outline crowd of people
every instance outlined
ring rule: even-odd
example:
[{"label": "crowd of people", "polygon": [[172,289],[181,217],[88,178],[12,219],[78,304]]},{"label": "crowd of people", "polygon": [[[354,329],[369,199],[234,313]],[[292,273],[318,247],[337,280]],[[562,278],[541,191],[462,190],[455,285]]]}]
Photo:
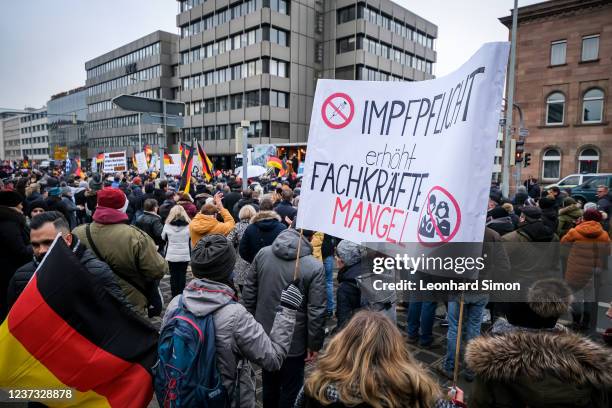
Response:
[{"label": "crowd of people", "polygon": [[[529,242],[558,242],[568,245],[559,277],[539,280],[530,287],[528,300],[492,309],[492,327],[484,336],[480,329],[490,301],[486,293],[469,293],[461,300],[451,297],[445,302],[407,301],[407,334],[397,328],[398,301],[395,294],[370,298],[363,285],[363,262],[368,250],[360,245],[322,232],[296,229],[295,222],[299,209],[300,183],[279,181],[264,188],[256,182],[243,191],[240,180],[226,172],[209,181],[194,180],[191,191],[180,191],[179,179],[161,180],[150,174],[91,175],[80,177],[33,172],[3,181],[0,194],[0,321],[4,320],[59,233],[102,289],[147,320],[163,313],[160,339],[173,335],[185,313],[198,318],[212,317],[215,329],[216,365],[227,397],[237,406],[256,406],[254,364],[262,368],[263,406],[267,407],[506,407],[510,406],[609,407],[612,384],[612,353],[595,339],[597,303],[592,300],[598,279],[589,274],[594,266],[605,271],[608,253],[595,257],[572,243],[583,242],[608,244],[612,197],[604,185],[598,189],[599,202],[582,206],[556,187],[542,193],[533,181],[518,189],[513,199],[506,199],[495,185],[490,191],[484,243]],[[466,399],[460,389],[444,390],[433,374],[412,356],[412,345],[428,348],[439,347],[432,334],[436,313],[444,304],[447,335],[446,355],[434,368],[443,377],[453,378],[460,311],[464,306],[464,377],[474,385]],[[528,268],[534,254],[505,252],[502,245],[492,245],[486,270]],[[171,295],[165,298],[158,283],[169,274]],[[165,406],[180,395],[158,392],[158,399]],[[573,321],[569,328],[559,320],[571,310]],[[335,316],[336,328],[330,332],[325,328]],[[160,340],[160,362],[165,358]]]}]

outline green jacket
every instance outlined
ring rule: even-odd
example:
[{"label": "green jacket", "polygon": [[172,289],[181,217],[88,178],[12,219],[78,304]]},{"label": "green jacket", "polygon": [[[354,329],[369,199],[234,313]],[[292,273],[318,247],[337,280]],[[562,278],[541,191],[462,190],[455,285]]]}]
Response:
[{"label": "green jacket", "polygon": [[[134,305],[137,310],[147,316],[146,310],[148,305],[147,297],[126,280],[128,280],[144,288],[153,281],[161,279],[168,271],[168,265],[166,261],[157,251],[157,247],[152,238],[136,227],[124,224],[100,224],[93,221],[90,228],[92,238],[102,258],[111,268],[119,278],[122,289],[128,301]],[[75,228],[73,232],[89,249],[93,249],[87,237],[85,224]]]},{"label": "green jacket", "polygon": [[559,238],[562,238],[569,230],[575,226],[575,221],[580,218],[583,214],[582,209],[576,204],[572,204],[559,210],[558,225],[557,234]]},{"label": "green jacket", "polygon": [[515,331],[499,335],[477,337],[468,344],[466,351],[467,366],[475,373],[476,377],[469,399],[469,408],[571,408],[585,407],[594,408],[609,408],[609,396],[612,389],[612,353],[603,346],[579,335],[569,332],[535,331]]}]

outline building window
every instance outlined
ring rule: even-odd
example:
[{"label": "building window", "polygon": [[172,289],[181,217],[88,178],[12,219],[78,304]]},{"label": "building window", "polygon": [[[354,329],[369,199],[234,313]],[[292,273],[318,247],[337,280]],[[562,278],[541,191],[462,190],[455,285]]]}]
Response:
[{"label": "building window", "polygon": [[355,50],[355,38],[356,37],[353,36],[349,37],[337,40],[337,46],[336,50],[337,54],[353,51]]},{"label": "building window", "polygon": [[563,124],[564,120],[564,112],[565,98],[563,94],[559,92],[554,92],[547,97],[546,104],[547,105],[546,112],[546,125],[556,125]]},{"label": "building window", "polygon": [[597,173],[598,171],[599,154],[595,149],[591,148],[586,148],[581,151],[579,158],[579,167],[578,171],[582,174],[591,173]]},{"label": "building window", "polygon": [[566,51],[567,43],[565,39],[561,41],[556,41],[551,43],[550,65],[552,66],[557,65],[561,65],[566,63]]},{"label": "building window", "polygon": [[602,122],[603,112],[604,93],[599,89],[590,89],[585,93],[583,98],[582,117],[582,123],[598,123]]},{"label": "building window", "polygon": [[558,150],[554,149],[549,149],[544,152],[543,158],[543,162],[542,179],[560,179],[560,170],[561,156]]},{"label": "building window", "polygon": [[352,5],[339,10],[338,8],[337,13],[337,24],[340,24],[355,20],[355,7],[356,6]]},{"label": "building window", "polygon": [[591,36],[583,37],[582,44],[582,56],[581,61],[590,61],[598,59],[599,41],[599,35],[593,35]]}]

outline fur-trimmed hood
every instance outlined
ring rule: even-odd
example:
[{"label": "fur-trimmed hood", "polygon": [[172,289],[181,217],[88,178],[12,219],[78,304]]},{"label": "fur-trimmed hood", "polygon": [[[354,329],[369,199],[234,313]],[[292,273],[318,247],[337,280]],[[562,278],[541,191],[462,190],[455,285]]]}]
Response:
[{"label": "fur-trimmed hood", "polygon": [[485,381],[497,381],[505,383],[513,383],[521,380],[535,384],[547,378],[554,378],[559,381],[561,386],[591,386],[599,389],[612,387],[612,352],[586,338],[571,332],[543,332],[514,331],[503,335],[485,336],[472,340],[467,347],[465,359],[469,368]]},{"label": "fur-trimmed hood", "polygon": [[251,218],[250,223],[253,224],[266,220],[276,220],[280,222],[281,220],[280,216],[274,211],[260,211],[255,215]]}]

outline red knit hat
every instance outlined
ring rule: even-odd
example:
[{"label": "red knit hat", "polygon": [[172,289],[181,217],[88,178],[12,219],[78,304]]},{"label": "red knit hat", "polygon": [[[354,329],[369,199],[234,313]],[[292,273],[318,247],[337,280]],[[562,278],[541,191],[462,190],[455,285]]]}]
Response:
[{"label": "red knit hat", "polygon": [[103,207],[115,209],[123,211],[123,208],[126,207],[127,199],[124,193],[120,189],[107,187],[101,190],[97,194],[97,205]]},{"label": "red knit hat", "polygon": [[132,181],[133,184],[136,185],[140,186],[142,182],[141,178],[137,176],[138,177],[135,177]]},{"label": "red knit hat", "polygon": [[602,220],[602,214],[596,209],[588,209],[584,212],[583,217],[584,221],[592,221],[601,222]]}]

